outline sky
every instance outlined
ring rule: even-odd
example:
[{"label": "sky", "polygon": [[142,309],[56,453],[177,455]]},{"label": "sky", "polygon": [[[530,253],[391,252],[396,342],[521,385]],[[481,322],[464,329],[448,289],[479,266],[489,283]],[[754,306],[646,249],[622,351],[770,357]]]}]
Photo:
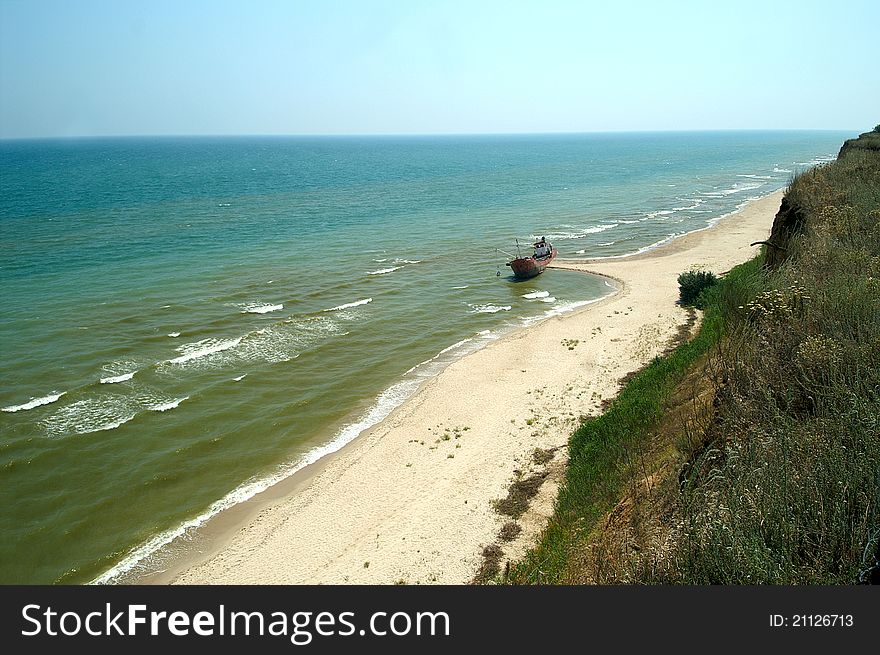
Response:
[{"label": "sky", "polygon": [[0,0],[0,138],[131,135],[516,133],[731,129],[834,129],[867,131],[880,122],[880,42],[874,32],[880,24],[880,3],[875,0],[771,0],[634,2],[625,0],[446,1],[398,0]]}]

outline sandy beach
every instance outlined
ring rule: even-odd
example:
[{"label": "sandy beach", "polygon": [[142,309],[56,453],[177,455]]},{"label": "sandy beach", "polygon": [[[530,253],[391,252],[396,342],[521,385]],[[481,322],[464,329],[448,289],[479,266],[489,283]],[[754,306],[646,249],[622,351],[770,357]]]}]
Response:
[{"label": "sandy beach", "polygon": [[[448,366],[388,418],[318,465],[295,491],[273,501],[242,524],[232,526],[215,548],[170,581],[185,584],[275,584],[328,583],[389,584],[468,583],[481,564],[483,548],[496,542],[500,528],[510,519],[495,512],[493,501],[506,497],[508,486],[520,476],[547,469],[547,479],[519,523],[524,530],[514,542],[502,544],[505,559],[517,559],[533,541],[551,510],[565,462],[565,445],[580,416],[597,413],[601,402],[617,393],[620,379],[661,352],[689,314],[675,303],[678,297],[677,274],[696,265],[718,273],[750,258],[757,249],[748,244],[766,238],[783,194],[779,191],[747,205],[709,229],[693,232],[645,254],[615,259],[558,262],[555,267],[596,273],[609,279],[609,296],[598,302],[516,332]],[[558,449],[549,464],[535,464],[534,449]]]}]

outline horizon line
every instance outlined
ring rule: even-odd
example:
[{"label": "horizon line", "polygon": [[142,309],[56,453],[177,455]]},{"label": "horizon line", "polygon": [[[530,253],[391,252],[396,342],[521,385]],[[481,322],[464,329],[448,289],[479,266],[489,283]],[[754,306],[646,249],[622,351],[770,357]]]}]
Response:
[{"label": "horizon line", "polygon": [[134,133],[118,134],[22,136],[1,136],[0,141],[78,140],[99,139],[132,139],[207,138],[331,138],[446,137],[528,136],[569,136],[603,134],[647,134],[670,133],[721,132],[850,132],[861,133],[853,128],[697,128],[693,129],[678,128],[674,129],[636,129],[577,131],[468,132],[385,132],[269,133],[173,133],[139,134]]}]

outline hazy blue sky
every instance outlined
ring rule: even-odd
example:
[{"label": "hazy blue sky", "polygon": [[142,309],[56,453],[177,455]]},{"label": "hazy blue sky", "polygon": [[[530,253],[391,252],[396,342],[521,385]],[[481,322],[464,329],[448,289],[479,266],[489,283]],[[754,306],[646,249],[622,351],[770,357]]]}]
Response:
[{"label": "hazy blue sky", "polygon": [[197,0],[99,1],[0,0],[0,137],[145,134],[271,134],[569,132],[627,130],[778,128],[870,129],[880,121],[880,2],[874,0],[686,2],[572,1],[496,1]]}]

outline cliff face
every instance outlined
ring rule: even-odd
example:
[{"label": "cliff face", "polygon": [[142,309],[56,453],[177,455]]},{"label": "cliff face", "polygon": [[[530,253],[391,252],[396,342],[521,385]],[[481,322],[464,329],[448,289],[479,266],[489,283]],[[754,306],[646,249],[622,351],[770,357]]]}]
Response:
[{"label": "cliff face", "polygon": [[880,124],[871,132],[862,133],[858,138],[845,141],[840,150],[838,155],[838,159],[842,159],[850,153],[857,150],[870,151],[880,151]]},{"label": "cliff face", "polygon": [[773,270],[782,264],[788,256],[788,252],[792,239],[803,231],[806,220],[805,213],[798,207],[790,202],[787,196],[782,199],[780,208],[774,219],[770,238],[766,243],[767,247],[764,266],[768,269]]},{"label": "cliff face", "polygon": [[[778,268],[787,258],[793,238],[803,232],[807,221],[806,212],[787,194],[783,199],[779,210],[775,217],[770,238],[765,242],[767,246],[764,267],[771,270]],[[844,142],[838,154],[838,161],[858,152],[880,152],[880,124],[873,131],[864,133],[855,139],[850,139]]]}]

